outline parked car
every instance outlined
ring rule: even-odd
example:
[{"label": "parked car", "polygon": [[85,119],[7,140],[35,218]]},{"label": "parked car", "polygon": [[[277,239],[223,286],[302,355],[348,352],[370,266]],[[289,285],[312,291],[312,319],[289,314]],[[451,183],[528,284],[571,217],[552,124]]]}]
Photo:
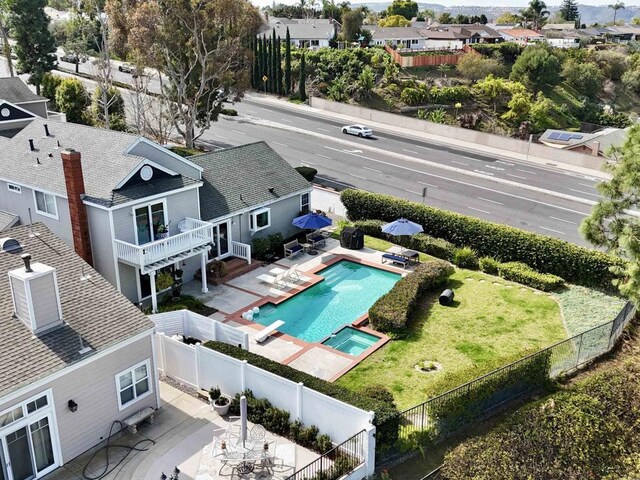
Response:
[{"label": "parked car", "polygon": [[352,125],[348,126],[344,126],[342,129],[342,133],[356,135],[360,137],[372,137],[373,133],[370,128],[363,125]]},{"label": "parked car", "polygon": [[82,57],[77,54],[73,53],[66,53],[60,57],[61,61],[74,64],[86,62],[86,58]]},{"label": "parked car", "polygon": [[119,72],[128,73],[135,77],[143,75],[144,73],[142,69],[135,66],[129,63],[124,63],[118,66],[118,68]]}]

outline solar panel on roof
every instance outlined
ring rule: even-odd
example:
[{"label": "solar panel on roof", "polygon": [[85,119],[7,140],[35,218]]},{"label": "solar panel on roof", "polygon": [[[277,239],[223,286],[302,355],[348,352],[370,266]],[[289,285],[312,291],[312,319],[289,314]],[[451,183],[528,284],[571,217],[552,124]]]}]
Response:
[{"label": "solar panel on roof", "polygon": [[559,140],[563,141],[567,141],[571,139],[572,135],[570,134],[564,133],[559,136]]},{"label": "solar panel on roof", "polygon": [[579,134],[573,134],[571,137],[571,139],[579,140],[583,138],[583,135]]},{"label": "solar panel on roof", "polygon": [[560,135],[560,133],[558,132],[552,132],[549,136],[548,138],[551,139],[555,140],[559,139]]}]

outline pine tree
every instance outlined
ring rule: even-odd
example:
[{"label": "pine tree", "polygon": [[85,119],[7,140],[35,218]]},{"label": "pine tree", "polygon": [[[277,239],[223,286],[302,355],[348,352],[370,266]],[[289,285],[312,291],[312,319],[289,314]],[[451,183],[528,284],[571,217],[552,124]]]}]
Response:
[{"label": "pine tree", "polygon": [[565,21],[575,21],[579,15],[579,11],[578,6],[576,0],[563,0],[559,12],[562,17]]},{"label": "pine tree", "polygon": [[307,100],[306,89],[306,68],[304,52],[303,51],[301,58],[300,63],[299,86],[298,84],[299,94],[299,99],[303,102]]},{"label": "pine tree", "polygon": [[18,72],[30,74],[29,83],[35,85],[37,93],[40,94],[40,87],[44,75],[54,69],[56,57],[55,53],[56,49],[54,39],[49,29],[49,18],[43,9],[47,4],[47,0],[20,0],[12,3],[9,20],[16,42],[15,51],[18,58]]},{"label": "pine tree", "polygon": [[286,34],[285,57],[284,85],[285,94],[288,95],[290,94],[292,89],[291,66],[291,41],[289,29],[287,26]]}]

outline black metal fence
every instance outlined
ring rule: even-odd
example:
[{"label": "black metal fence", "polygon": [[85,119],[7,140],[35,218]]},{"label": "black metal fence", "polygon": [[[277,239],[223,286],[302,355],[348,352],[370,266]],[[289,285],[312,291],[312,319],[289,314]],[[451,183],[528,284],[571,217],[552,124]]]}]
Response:
[{"label": "black metal fence", "polygon": [[367,432],[363,430],[341,443],[322,455],[314,461],[287,477],[286,480],[336,480],[351,472],[364,463],[366,459],[366,438]]},{"label": "black metal fence", "polygon": [[400,447],[423,444],[428,441],[446,437],[463,427],[491,415],[492,412],[514,399],[543,387],[552,379],[571,371],[609,351],[615,344],[624,329],[635,313],[635,306],[628,301],[614,320],[591,329],[480,377],[402,412],[399,433]]}]

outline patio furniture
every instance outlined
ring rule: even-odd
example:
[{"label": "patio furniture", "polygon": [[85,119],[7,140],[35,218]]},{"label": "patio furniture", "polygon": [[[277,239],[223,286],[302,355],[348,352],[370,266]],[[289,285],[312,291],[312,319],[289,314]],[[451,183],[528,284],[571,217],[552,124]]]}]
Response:
[{"label": "patio furniture", "polygon": [[274,465],[271,469],[275,477],[272,478],[285,479],[295,471],[296,459],[296,448],[295,444],[283,444],[275,446],[275,452]]},{"label": "patio furniture", "polygon": [[403,266],[404,270],[408,264],[409,264],[410,260],[402,256],[394,254],[386,253],[385,252],[382,256],[382,263],[384,264],[386,259],[387,260],[393,263],[399,264]]},{"label": "patio furniture", "polygon": [[281,273],[274,276],[266,274],[262,274],[255,277],[262,282],[266,283],[280,287],[286,287],[287,284],[284,278],[284,273]]},{"label": "patio furniture", "polygon": [[306,253],[310,255],[316,255],[317,253],[314,249],[314,245],[310,243],[305,243],[301,244],[301,246],[303,249],[304,253]]},{"label": "patio furniture", "polygon": [[293,241],[284,244],[284,252],[285,258],[291,258],[300,253],[303,253],[303,248],[296,239]]},{"label": "patio furniture", "polygon": [[137,425],[147,419],[149,424],[153,424],[154,422],[155,409],[151,407],[147,407],[137,412],[123,421],[127,427],[130,433],[135,434],[137,433]]},{"label": "patio furniture", "polygon": [[281,320],[277,320],[256,334],[254,337],[257,343],[262,343],[273,333],[280,327],[286,323]]},{"label": "patio furniture", "polygon": [[312,244],[314,248],[318,245],[325,245],[327,236],[322,231],[318,230],[306,235],[306,238],[307,242]]},{"label": "patio furniture", "polygon": [[268,272],[273,275],[283,274],[283,279],[287,279],[295,282],[301,280],[300,276],[298,272],[299,264],[295,264],[288,269],[285,269],[278,267],[273,268]]},{"label": "patio furniture", "polygon": [[251,429],[249,433],[249,441],[254,442],[258,442],[264,440],[266,436],[266,431],[264,427],[262,425],[256,424]]}]

